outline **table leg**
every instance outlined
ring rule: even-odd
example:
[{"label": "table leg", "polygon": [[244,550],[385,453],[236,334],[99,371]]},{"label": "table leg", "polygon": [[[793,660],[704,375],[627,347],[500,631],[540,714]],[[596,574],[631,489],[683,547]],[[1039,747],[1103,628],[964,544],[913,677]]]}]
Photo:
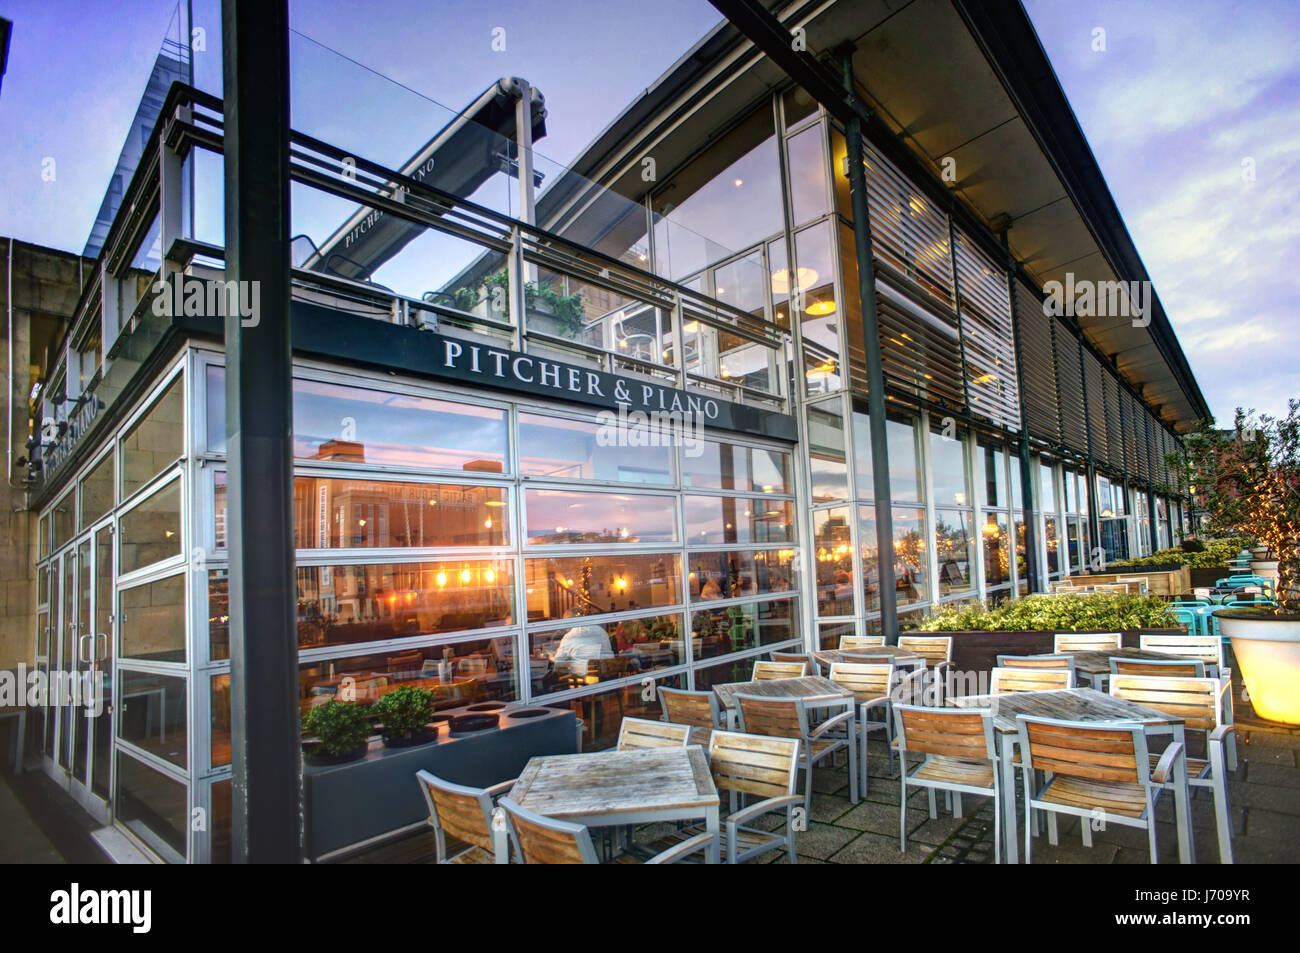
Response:
[{"label": "table leg", "polygon": [[706,863],[721,864],[720,809],[716,806],[709,808],[706,812],[706,831],[714,835],[707,852]]},{"label": "table leg", "polygon": [[1016,799],[1016,784],[1013,757],[1015,745],[1015,736],[1010,733],[1002,733],[1000,737],[1001,781],[1002,810],[1003,814],[1002,832],[1004,839],[1004,862],[1011,864],[1018,863],[1018,845]]}]

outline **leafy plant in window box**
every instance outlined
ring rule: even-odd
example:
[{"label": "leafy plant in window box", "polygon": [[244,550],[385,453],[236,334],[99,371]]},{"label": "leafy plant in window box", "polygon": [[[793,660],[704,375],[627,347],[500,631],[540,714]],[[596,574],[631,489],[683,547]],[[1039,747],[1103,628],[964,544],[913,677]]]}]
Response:
[{"label": "leafy plant in window box", "polygon": [[374,710],[381,723],[385,746],[404,747],[428,743],[436,739],[436,728],[430,727],[436,712],[434,694],[426,689],[405,685],[383,695],[374,705]]},{"label": "leafy plant in window box", "polygon": [[304,732],[317,737],[317,743],[303,755],[308,764],[317,765],[339,764],[360,759],[366,754],[369,738],[373,732],[371,706],[356,702],[343,702],[330,699],[322,704],[310,709],[303,719]]},{"label": "leafy plant in window box", "polygon": [[1277,607],[1223,609],[1216,612],[1222,632],[1230,638],[1252,705],[1261,717],[1289,724],[1300,724],[1300,591],[1300,399],[1290,399],[1286,417],[1258,416],[1238,408],[1231,431],[1219,431],[1208,420],[1185,442],[1186,458],[1171,456],[1170,463],[1181,469],[1192,489],[1193,499],[1216,527],[1247,535],[1267,548],[1264,560],[1251,561],[1253,571],[1273,582]]}]

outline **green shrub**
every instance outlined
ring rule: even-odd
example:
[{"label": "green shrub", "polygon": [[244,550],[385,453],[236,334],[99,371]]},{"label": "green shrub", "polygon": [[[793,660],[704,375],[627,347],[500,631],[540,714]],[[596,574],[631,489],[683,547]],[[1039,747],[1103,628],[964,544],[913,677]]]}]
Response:
[{"label": "green shrub", "polygon": [[1243,537],[1228,537],[1224,538],[1202,540],[1204,547],[1201,551],[1189,551],[1180,546],[1158,551],[1148,556],[1131,559],[1111,564],[1109,568],[1120,569],[1128,567],[1168,565],[1186,566],[1192,568],[1213,568],[1226,566],[1230,560],[1236,557],[1242,549],[1252,545],[1252,541]]},{"label": "green shrub", "polygon": [[429,725],[436,711],[433,693],[426,689],[405,685],[385,694],[374,704],[374,710],[382,722],[384,737],[391,739],[406,739],[417,735]]},{"label": "green shrub", "polygon": [[370,706],[354,702],[341,702],[331,699],[309,710],[303,721],[304,732],[317,736],[324,752],[331,755],[341,755],[354,751],[367,741],[372,733],[371,714]]},{"label": "green shrub", "polygon": [[1174,628],[1178,623],[1167,603],[1158,596],[1117,594],[1033,595],[1008,602],[991,609],[981,605],[942,610],[933,614],[919,626],[921,631],[1109,630],[1113,631],[1146,628]]}]

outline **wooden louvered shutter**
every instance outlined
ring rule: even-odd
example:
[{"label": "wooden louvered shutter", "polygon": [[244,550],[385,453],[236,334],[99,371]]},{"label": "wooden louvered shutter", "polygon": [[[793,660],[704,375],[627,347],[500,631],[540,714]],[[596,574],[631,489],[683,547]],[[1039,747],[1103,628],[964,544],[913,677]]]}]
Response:
[{"label": "wooden louvered shutter", "polygon": [[1006,272],[964,235],[957,232],[954,252],[959,300],[960,326],[970,411],[1009,428],[1020,429],[1020,419],[1014,341]]}]

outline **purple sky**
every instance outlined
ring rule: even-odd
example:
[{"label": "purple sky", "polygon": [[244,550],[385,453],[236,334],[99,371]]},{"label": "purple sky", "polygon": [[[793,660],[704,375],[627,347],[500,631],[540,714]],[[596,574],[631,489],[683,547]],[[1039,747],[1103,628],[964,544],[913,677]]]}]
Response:
[{"label": "purple sky", "polygon": [[[1148,0],[1140,5],[1122,0],[1025,0],[1031,17],[1103,170],[1211,408],[1222,421],[1240,404],[1276,413],[1300,390],[1289,288],[1300,254],[1300,3],[1262,0],[1237,4],[1211,0]],[[632,0],[371,0],[290,0],[294,28],[447,106],[459,108],[500,75],[524,75],[547,95],[549,135],[537,149],[553,161],[568,162],[626,105],[719,19],[707,0],[658,0],[651,7]],[[0,13],[16,24],[0,101],[0,233],[58,248],[81,250],[175,3],[169,0],[0,0]],[[218,8],[217,0],[196,0],[198,24]],[[506,27],[506,51],[491,50],[491,29]],[[1093,30],[1106,29],[1106,51],[1093,51]],[[54,181],[42,178],[42,161],[55,159]],[[1243,178],[1244,161],[1253,166],[1254,181]],[[341,86],[348,72],[327,78]]]}]

